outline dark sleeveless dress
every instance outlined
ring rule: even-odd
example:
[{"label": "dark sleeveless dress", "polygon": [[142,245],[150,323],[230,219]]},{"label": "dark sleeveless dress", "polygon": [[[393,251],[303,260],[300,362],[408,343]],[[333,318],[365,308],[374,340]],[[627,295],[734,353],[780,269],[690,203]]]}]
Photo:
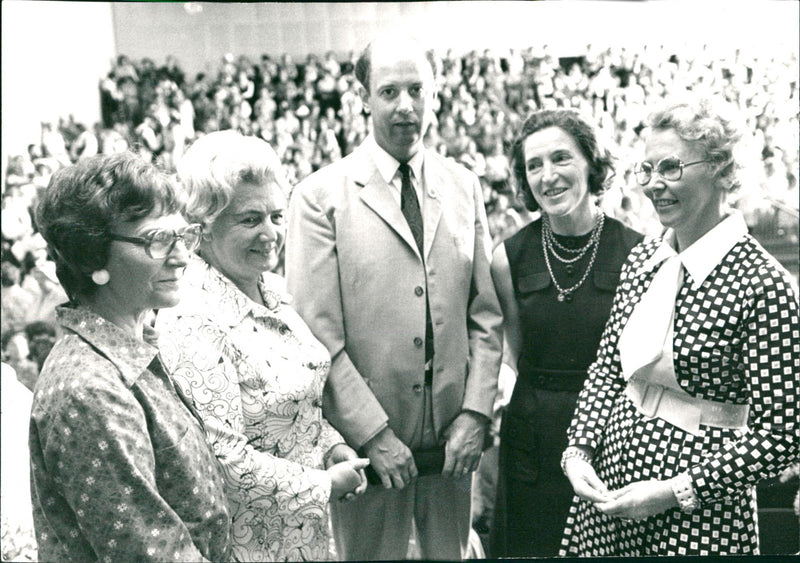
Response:
[{"label": "dark sleeveless dress", "polygon": [[[529,224],[504,242],[519,310],[521,339],[517,381],[509,404],[503,416],[501,432],[498,490],[489,550],[490,557],[552,557],[557,555],[574,491],[560,469],[560,457],[567,444],[566,432],[589,366],[595,359],[600,337],[609,315],[621,268],[630,250],[644,237],[613,218],[606,217],[595,262],[588,277],[574,293],[571,302],[559,302],[543,256],[541,219]],[[550,263],[561,288],[571,287],[581,279],[590,260],[591,248],[574,266],[573,274],[568,274],[565,265],[551,256]],[[557,241],[569,248],[580,248],[587,243],[591,234],[577,237],[556,236]]]}]

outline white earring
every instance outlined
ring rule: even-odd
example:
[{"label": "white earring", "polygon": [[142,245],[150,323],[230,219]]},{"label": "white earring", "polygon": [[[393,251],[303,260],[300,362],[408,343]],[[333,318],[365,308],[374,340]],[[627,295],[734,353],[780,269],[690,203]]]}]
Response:
[{"label": "white earring", "polygon": [[110,279],[110,275],[108,271],[104,269],[99,270],[95,271],[91,274],[91,279],[96,285],[100,286],[104,285],[108,283]]}]

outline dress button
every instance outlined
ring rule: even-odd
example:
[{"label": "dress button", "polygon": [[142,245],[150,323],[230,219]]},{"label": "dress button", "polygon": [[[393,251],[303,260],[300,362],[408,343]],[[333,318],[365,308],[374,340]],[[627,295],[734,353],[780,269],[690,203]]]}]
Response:
[{"label": "dress button", "polygon": [[417,286],[414,291],[415,291],[416,296],[422,296],[424,293],[424,291],[422,287],[421,286]]},{"label": "dress button", "polygon": [[413,387],[413,391],[418,394],[422,392],[422,385],[419,384],[415,384]]},{"label": "dress button", "polygon": [[417,347],[421,347],[423,343],[423,342],[422,338],[418,337],[415,337],[413,341],[414,345]]}]

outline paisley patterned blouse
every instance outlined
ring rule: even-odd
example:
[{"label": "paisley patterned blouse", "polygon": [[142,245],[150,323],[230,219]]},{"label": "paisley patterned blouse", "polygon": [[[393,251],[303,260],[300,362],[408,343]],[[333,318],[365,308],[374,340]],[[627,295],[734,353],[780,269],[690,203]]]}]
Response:
[{"label": "paisley patterned blouse", "polygon": [[612,491],[635,481],[670,478],[680,473],[688,473],[701,506],[688,514],[676,508],[640,521],[625,521],[605,515],[591,503],[575,497],[562,542],[562,556],[632,556],[758,554],[759,548],[755,484],[796,460],[800,451],[800,324],[797,291],[788,272],[749,235],[740,214],[734,213],[680,254],[685,269],[684,282],[676,297],[673,348],[674,369],[678,383],[690,395],[717,402],[749,405],[749,423],[746,429],[728,429],[701,425],[698,435],[686,432],[664,420],[642,416],[625,393],[617,343],[621,332],[655,273],[645,265],[661,244],[661,239],[647,240],[633,249],[622,271],[620,285],[600,344],[596,362],[589,369],[589,377],[581,393],[568,435],[570,445],[588,446],[595,450],[594,465],[599,476]]},{"label": "paisley patterned blouse", "polygon": [[267,272],[259,285],[265,305],[255,303],[217,270],[195,256],[186,271],[184,280],[187,286],[178,307],[159,311],[156,326],[160,334],[159,346],[166,365],[172,370],[179,386],[192,397],[205,422],[207,437],[223,467],[233,522],[233,554],[240,561],[320,560],[328,558],[329,540],[327,508],[332,482],[323,467],[323,455],[343,439],[321,415],[322,392],[330,365],[330,356],[290,305],[280,277]]},{"label": "paisley patterned blouse", "polygon": [[58,319],[66,334],[52,349],[35,386],[30,428],[31,494],[40,561],[197,561],[229,559],[230,521],[220,468],[205,440],[200,423],[164,371],[154,347],[133,338],[118,327],[84,308],[57,308]]}]

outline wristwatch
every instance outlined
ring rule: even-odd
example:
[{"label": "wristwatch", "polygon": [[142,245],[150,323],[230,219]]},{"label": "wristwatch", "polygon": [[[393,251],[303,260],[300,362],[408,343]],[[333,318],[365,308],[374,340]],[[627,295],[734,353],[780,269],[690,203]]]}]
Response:
[{"label": "wristwatch", "polygon": [[562,454],[561,461],[561,467],[562,471],[566,476],[566,464],[567,460],[574,457],[582,460],[588,462],[586,463],[592,464],[593,458],[588,454],[582,450],[573,446],[571,446],[566,448]]},{"label": "wristwatch", "polygon": [[678,501],[681,511],[685,513],[691,513],[699,507],[700,503],[694,491],[692,481],[688,474],[682,473],[671,479],[670,484],[672,491]]}]

